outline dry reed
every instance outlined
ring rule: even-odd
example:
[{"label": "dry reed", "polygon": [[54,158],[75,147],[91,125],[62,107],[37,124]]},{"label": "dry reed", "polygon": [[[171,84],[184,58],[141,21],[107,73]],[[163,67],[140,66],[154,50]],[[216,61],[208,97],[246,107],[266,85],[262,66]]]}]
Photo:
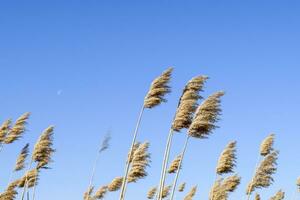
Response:
[{"label": "dry reed", "polygon": [[86,200],[92,200],[91,196],[93,192],[94,188],[95,187],[89,187],[88,189],[84,194],[83,198]]},{"label": "dry reed", "polygon": [[7,133],[5,137],[4,142],[6,144],[10,144],[22,137],[22,135],[25,131],[26,130],[25,126],[30,115],[30,113],[28,112],[26,113],[25,113],[18,118],[15,123],[10,129]]},{"label": "dry reed", "polygon": [[19,182],[19,180],[18,180],[11,182],[3,193],[0,194],[0,200],[14,200],[16,197],[18,193],[17,191],[17,187]]},{"label": "dry reed", "polygon": [[19,188],[23,188],[25,187],[30,188],[34,187],[37,183],[39,174],[39,170],[36,168],[35,168],[31,170],[26,172],[26,174],[19,180],[18,185]]},{"label": "dry reed", "polygon": [[162,200],[163,199],[169,196],[170,195],[170,191],[172,186],[170,184],[169,186],[165,186],[163,190],[162,196]]},{"label": "dry reed", "polygon": [[192,200],[195,195],[197,190],[197,186],[196,186],[192,187],[192,188],[184,198],[184,200]]},{"label": "dry reed", "polygon": [[274,180],[273,181],[272,175],[276,172],[277,168],[278,151],[273,151],[273,152],[266,156],[263,161],[262,161],[258,167],[252,180],[248,185],[247,190],[247,194],[249,195],[257,188],[264,188],[268,187],[272,184]]},{"label": "dry reed", "polygon": [[261,200],[261,198],[259,194],[257,193],[256,192],[255,199],[256,200]]},{"label": "dry reed", "polygon": [[274,195],[276,196],[271,197],[270,200],[283,200],[285,196],[285,192],[284,192],[281,190],[280,190]]},{"label": "dry reed", "polygon": [[236,165],[236,141],[234,141],[229,143],[221,154],[220,158],[219,158],[216,170],[217,174],[219,174],[232,173],[234,168]]},{"label": "dry reed", "polygon": [[3,143],[5,139],[7,134],[8,134],[9,130],[10,130],[11,124],[12,123],[10,119],[9,119],[5,121],[4,121],[0,128],[0,141],[1,145]]},{"label": "dry reed", "polygon": [[105,197],[105,193],[106,194],[108,190],[108,186],[103,186],[99,188],[96,192],[93,198],[96,199],[103,199]]},{"label": "dry reed", "polygon": [[17,159],[15,166],[14,171],[19,171],[25,168],[26,157],[27,159],[29,152],[29,144],[27,143],[22,149]]},{"label": "dry reed", "polygon": [[224,179],[220,179],[215,182],[211,190],[210,195],[210,200],[227,200],[230,193],[235,191],[237,187],[240,183],[241,178],[239,176],[235,175],[231,176],[230,176]]},{"label": "dry reed", "polygon": [[260,151],[261,156],[266,156],[271,153],[274,149],[273,148],[275,136],[276,135],[272,134],[270,135],[264,139],[262,143],[261,142]]},{"label": "dry reed", "polygon": [[183,192],[185,188],[186,184],[185,182],[183,183],[181,183],[178,188],[178,190],[179,192]]},{"label": "dry reed", "polygon": [[178,155],[171,163],[169,169],[168,168],[168,173],[176,173],[177,169],[178,171],[180,161],[181,159],[181,155]]},{"label": "dry reed", "polygon": [[153,187],[151,188],[150,188],[147,194],[147,198],[149,199],[153,199],[154,198],[157,191],[157,187]]},{"label": "dry reed", "polygon": [[107,186],[108,191],[112,192],[116,191],[120,189],[122,185],[123,177],[117,177],[113,179],[111,183]]}]

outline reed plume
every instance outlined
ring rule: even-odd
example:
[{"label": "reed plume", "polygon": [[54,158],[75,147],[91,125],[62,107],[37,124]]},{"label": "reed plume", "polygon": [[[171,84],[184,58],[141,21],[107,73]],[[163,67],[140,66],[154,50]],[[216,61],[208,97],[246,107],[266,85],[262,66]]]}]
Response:
[{"label": "reed plume", "polygon": [[154,187],[150,188],[150,189],[147,194],[147,198],[149,199],[153,199],[157,191],[157,187]]},{"label": "reed plume", "polygon": [[261,156],[265,156],[269,154],[273,151],[273,148],[275,136],[276,135],[272,134],[270,135],[264,139],[262,143],[261,142],[260,151]]},{"label": "reed plume", "polygon": [[18,180],[11,182],[3,193],[0,194],[0,200],[15,200],[18,193],[16,187],[17,189],[18,184]]},{"label": "reed plume", "polygon": [[192,200],[195,195],[197,190],[197,186],[196,186],[192,187],[192,188],[184,198],[184,200]]},{"label": "reed plume", "polygon": [[26,157],[27,159],[29,152],[29,143],[27,143],[22,149],[17,159],[15,166],[14,171],[19,171],[25,168]]},{"label": "reed plume", "polygon": [[103,186],[99,188],[96,192],[94,196],[94,199],[103,199],[104,198],[106,193],[107,193],[108,189],[108,187],[107,186]]},{"label": "reed plume", "polygon": [[112,192],[115,191],[119,190],[120,189],[122,185],[123,177],[117,177],[113,179],[111,183],[107,186],[108,191]]},{"label": "reed plume", "polygon": [[220,158],[219,158],[216,170],[217,174],[221,174],[232,173],[234,168],[236,165],[236,141],[234,141],[229,143],[221,154]]},{"label": "reed plume", "polygon": [[5,121],[4,121],[2,125],[0,127],[0,141],[1,145],[3,143],[5,139],[7,134],[8,134],[9,130],[10,130],[11,124],[12,123],[10,119],[9,119]]},{"label": "reed plume", "polygon": [[128,183],[135,182],[138,180],[147,176],[146,167],[149,166],[150,160],[150,154],[148,153],[149,143],[150,142],[146,142],[140,145],[139,146],[134,153],[132,161],[131,168],[128,175]]},{"label": "reed plume", "polygon": [[[147,94],[145,98],[144,97],[144,102],[138,118],[135,130],[133,136],[130,148],[130,152],[129,157],[130,159],[133,153],[132,151],[137,137],[138,131],[141,121],[145,108],[149,108],[150,109],[154,107],[159,105],[161,103],[166,101],[167,100],[163,97],[168,93],[170,93],[170,88],[169,84],[171,77],[173,69],[174,68],[169,68],[160,76],[153,81]],[[120,193],[119,200],[124,200],[127,181],[129,169],[130,167],[130,163],[128,160],[126,161],[125,172],[123,178],[121,189]]]},{"label": "reed plume", "polygon": [[179,163],[179,167],[177,171],[174,179],[173,186],[171,193],[171,197],[170,200],[173,200],[174,195],[180,171],[180,168],[187,148],[188,142],[190,137],[198,138],[200,139],[207,138],[217,126],[216,127],[216,122],[218,122],[220,114],[221,114],[221,98],[224,94],[224,92],[217,92],[211,95],[199,105],[197,109],[192,122],[188,130],[188,132],[184,145],[183,149],[181,154],[182,156]]},{"label": "reed plume", "polygon": [[92,187],[88,188],[88,189],[84,194],[83,199],[86,200],[92,200],[92,197],[91,196],[93,192],[94,188],[95,187]]},{"label": "reed plume", "polygon": [[166,99],[164,98],[165,94],[170,93],[170,88],[168,85],[170,81],[173,69],[174,68],[169,68],[160,75],[162,76],[157,77],[152,83],[148,92],[144,100],[144,107],[147,108],[153,108],[153,107],[158,105],[163,102],[166,102]]},{"label": "reed plume", "polygon": [[171,164],[168,170],[168,173],[176,173],[176,171],[177,171],[179,167],[179,163],[181,159],[181,155],[178,155],[171,163]]},{"label": "reed plume", "polygon": [[299,177],[296,182],[296,184],[298,188],[298,192],[300,192],[300,177]]},{"label": "reed plume", "polygon": [[128,162],[131,163],[132,163],[133,158],[135,153],[141,144],[140,142],[136,142],[133,147],[132,150],[128,152]]},{"label": "reed plume", "polygon": [[283,200],[285,196],[285,192],[284,192],[281,190],[280,190],[274,195],[276,196],[271,197],[270,200]]},{"label": "reed plume", "polygon": [[36,168],[35,168],[31,170],[26,172],[26,174],[19,180],[18,185],[19,188],[23,188],[25,187],[30,188],[34,187],[37,183],[38,178],[39,174],[39,170]]},{"label": "reed plume", "polygon": [[163,199],[169,196],[170,194],[170,190],[172,186],[170,184],[169,186],[165,186],[163,190],[162,196],[162,200]]},{"label": "reed plume", "polygon": [[199,92],[203,90],[203,87],[208,77],[204,76],[198,76],[191,79],[186,85],[179,100],[178,104],[172,125],[168,135],[162,165],[161,175],[160,179],[158,199],[161,199],[162,194],[165,183],[167,167],[168,164],[170,151],[172,143],[172,140],[174,132],[178,132],[184,128],[188,128],[192,122],[193,116],[196,109],[198,105],[197,101],[203,97],[199,95]]},{"label": "reed plume", "polygon": [[234,192],[237,187],[240,183],[241,178],[239,176],[235,175],[231,176],[230,176],[224,179],[220,179],[215,182],[211,190],[210,195],[210,200],[226,200],[228,199],[229,193]]},{"label": "reed plume", "polygon": [[261,198],[259,194],[257,193],[256,192],[255,199],[256,200],[261,200]]},{"label": "reed plume", "polygon": [[266,156],[263,160],[258,167],[254,176],[252,180],[248,185],[247,190],[247,194],[249,195],[257,188],[264,188],[268,187],[272,184],[274,180],[273,181],[272,175],[276,172],[277,168],[278,151],[273,151],[273,152]]},{"label": "reed plume", "polygon": [[185,182],[181,184],[180,184],[178,188],[179,193],[180,192],[183,192],[185,188],[186,184]]},{"label": "reed plume", "polygon": [[10,144],[19,139],[25,131],[26,130],[25,126],[30,115],[30,113],[28,112],[26,113],[25,113],[18,118],[15,123],[7,133],[5,138],[4,141],[5,144]]},{"label": "reed plume", "polygon": [[93,165],[93,166],[89,182],[88,189],[91,187],[92,187],[95,174],[99,158],[100,158],[101,153],[108,149],[109,147],[109,143],[111,139],[110,133],[108,132],[105,136],[102,142],[101,143],[99,150],[98,152],[97,150],[97,153],[95,161]]}]

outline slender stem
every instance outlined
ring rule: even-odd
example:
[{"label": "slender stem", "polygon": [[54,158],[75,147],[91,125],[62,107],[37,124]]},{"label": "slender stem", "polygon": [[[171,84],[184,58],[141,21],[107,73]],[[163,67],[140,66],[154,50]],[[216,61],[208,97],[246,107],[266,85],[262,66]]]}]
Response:
[{"label": "slender stem", "polygon": [[169,157],[171,144],[172,144],[172,140],[174,131],[173,129],[170,129],[168,136],[165,150],[163,160],[161,174],[159,186],[158,191],[157,200],[161,199],[162,198],[163,190],[165,183],[166,175],[166,171],[168,164]]},{"label": "slender stem", "polygon": [[[130,149],[129,158],[133,156],[132,155],[133,151],[132,151],[135,144],[138,132],[138,131],[145,108],[144,105],[143,105],[139,115],[135,130],[134,132],[132,141]],[[125,172],[122,183],[121,191],[120,193],[119,200],[124,200],[126,190],[127,178],[129,170],[130,164],[128,158],[127,156],[127,158]]]},{"label": "slender stem", "polygon": [[[36,189],[37,183],[36,185],[37,180],[37,176],[35,176],[33,189],[32,200],[36,199],[35,198]],[[38,170],[38,172],[39,172],[39,171]]]},{"label": "slender stem", "polygon": [[182,163],[187,147],[190,136],[188,135],[187,135],[185,143],[181,154],[181,158],[178,166],[178,170],[177,170],[175,178],[173,184],[171,194],[170,200],[173,200],[175,191],[176,189],[178,179],[181,168]]},{"label": "slender stem", "polygon": [[33,160],[32,158],[28,167],[27,171],[25,171],[25,177],[26,175],[25,179],[25,183],[22,191],[21,200],[25,200],[24,199],[27,188],[27,184],[28,186],[27,181],[27,173],[30,169],[32,165],[33,161]]}]

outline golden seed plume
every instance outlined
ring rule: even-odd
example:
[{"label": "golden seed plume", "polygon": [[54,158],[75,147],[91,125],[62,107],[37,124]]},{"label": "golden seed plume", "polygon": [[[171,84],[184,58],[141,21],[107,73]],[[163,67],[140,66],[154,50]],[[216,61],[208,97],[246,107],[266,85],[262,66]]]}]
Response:
[{"label": "golden seed plume", "polygon": [[173,69],[174,68],[170,68],[165,71],[158,77],[153,81],[147,94],[144,101],[144,107],[147,108],[153,108],[153,107],[158,105],[162,102],[166,102],[166,99],[164,98],[165,94],[170,93],[170,88],[168,85],[170,81]]},{"label": "golden seed plume", "polygon": [[25,126],[30,115],[30,113],[28,112],[26,113],[25,113],[18,118],[15,123],[11,128],[6,135],[5,140],[4,138],[4,143],[9,144],[10,144],[19,139],[25,131]]},{"label": "golden seed plume", "polygon": [[[180,155],[178,155],[171,163],[169,169],[168,168],[168,173],[176,173],[179,167],[179,164],[182,156]],[[181,166],[182,168],[182,165]]]},{"label": "golden seed plume", "polygon": [[297,188],[298,186],[298,190],[300,193],[300,177],[299,177],[296,182]]},{"label": "golden seed plume", "polygon": [[217,174],[219,174],[232,173],[234,168],[236,165],[236,141],[233,141],[228,144],[221,154],[220,158],[219,158],[216,170]]},{"label": "golden seed plume", "polygon": [[185,182],[183,183],[181,183],[178,188],[178,190],[179,192],[183,192],[185,188],[186,184]]},{"label": "golden seed plume", "polygon": [[84,194],[83,199],[86,200],[92,200],[92,197],[91,196],[94,190],[94,186],[91,187],[90,186]]},{"label": "golden seed plume", "polygon": [[112,192],[115,191],[119,190],[121,188],[123,180],[123,177],[117,177],[113,179],[111,183],[107,186],[108,191]]},{"label": "golden seed plume", "polygon": [[272,152],[273,150],[274,139],[275,135],[273,134],[269,135],[269,136],[265,138],[261,144],[260,148],[260,152],[261,156],[265,156]]},{"label": "golden seed plume", "polygon": [[4,122],[3,123],[0,128],[0,143],[3,143],[5,140],[6,136],[8,133],[10,129],[11,125],[11,120],[9,119]]},{"label": "golden seed plume", "polygon": [[162,197],[163,199],[169,196],[170,192],[170,191],[172,187],[170,184],[169,186],[165,186],[162,193]]},{"label": "golden seed plume", "polygon": [[32,157],[33,160],[38,163],[37,167],[38,169],[43,168],[47,168],[47,165],[52,161],[51,158],[51,157],[55,150],[52,148],[53,144],[53,134],[54,128],[53,126],[49,126],[49,127],[45,129],[39,138],[36,144],[35,144],[33,152]]},{"label": "golden seed plume", "polygon": [[194,186],[184,198],[184,200],[192,200],[195,195],[197,190],[197,186]]},{"label": "golden seed plume", "polygon": [[274,180],[273,181],[272,175],[276,172],[277,168],[278,151],[273,151],[273,152],[267,155],[263,160],[258,167],[252,180],[248,185],[247,188],[247,194],[251,194],[256,188],[264,188],[268,187],[272,184]]},{"label": "golden seed plume", "polygon": [[219,116],[221,113],[221,107],[220,109],[221,99],[220,99],[224,94],[224,92],[217,92],[207,98],[197,109],[193,120],[188,132],[191,137],[200,138],[207,138],[207,137],[217,126],[214,124],[219,120]]},{"label": "golden seed plume", "polygon": [[0,194],[0,200],[12,200],[16,199],[18,193],[16,189],[18,185],[18,180],[11,182],[3,193]]},{"label": "golden seed plume", "polygon": [[150,188],[150,189],[147,194],[147,198],[149,199],[153,199],[157,191],[157,187],[154,187]]},{"label": "golden seed plume", "polygon": [[111,139],[111,137],[109,133],[107,134],[106,134],[104,139],[100,147],[99,153],[100,151],[100,153],[104,151],[109,148],[109,143]]},{"label": "golden seed plume", "polygon": [[18,187],[23,188],[27,183],[27,187],[30,188],[35,186],[36,185],[37,185],[39,173],[39,170],[35,168],[36,169],[33,169],[27,172],[26,173],[19,181],[18,183]]},{"label": "golden seed plume", "polygon": [[255,199],[256,200],[261,200],[261,198],[259,194],[257,193],[256,192]]},{"label": "golden seed plume", "polygon": [[22,148],[21,152],[18,157],[15,165],[14,171],[19,171],[25,168],[25,163],[27,156],[28,158],[29,149],[29,145],[28,143]]},{"label": "golden seed plume", "polygon": [[285,192],[284,192],[281,190],[280,190],[274,195],[276,196],[271,197],[270,200],[283,200],[285,196]]},{"label": "golden seed plume", "polygon": [[193,115],[195,111],[197,108],[197,101],[202,98],[199,94],[199,92],[203,90],[204,83],[205,83],[208,78],[209,77],[203,76],[199,76],[190,80],[187,84],[184,89],[177,108],[176,114],[174,120],[172,124],[172,129],[176,131],[179,131],[184,128],[189,128],[190,124],[192,123]]},{"label": "golden seed plume", "polygon": [[103,199],[108,190],[108,187],[107,186],[103,186],[99,188],[96,192],[94,196],[94,199]]},{"label": "golden seed plume", "polygon": [[137,142],[133,145],[132,152],[131,154],[129,150],[128,155],[128,162],[131,163],[132,163],[133,158],[134,154],[139,147],[141,143],[139,142]]},{"label": "golden seed plume", "polygon": [[128,182],[135,182],[138,180],[147,176],[146,167],[149,166],[150,160],[150,155],[148,151],[149,147],[149,142],[145,142],[145,143],[140,144],[136,151],[134,153],[132,161],[131,168],[128,174]]},{"label": "golden seed plume", "polygon": [[231,176],[230,176],[224,179],[220,179],[215,182],[210,192],[210,200],[226,200],[228,199],[229,193],[234,192],[237,187],[240,183],[241,178],[239,176],[235,175]]}]

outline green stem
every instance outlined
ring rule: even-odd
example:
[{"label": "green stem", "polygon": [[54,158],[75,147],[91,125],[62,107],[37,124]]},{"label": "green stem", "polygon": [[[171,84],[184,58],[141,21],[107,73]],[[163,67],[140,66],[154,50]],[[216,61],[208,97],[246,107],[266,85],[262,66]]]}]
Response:
[{"label": "green stem", "polygon": [[[134,132],[132,141],[130,149],[129,158],[133,156],[132,155],[133,151],[132,151],[135,144],[138,132],[138,131],[145,108],[143,105],[139,115],[135,130]],[[124,200],[126,191],[127,179],[128,174],[130,166],[130,164],[127,156],[126,161],[127,159],[126,164],[125,173],[123,178],[121,190],[119,198],[119,200]]]}]

